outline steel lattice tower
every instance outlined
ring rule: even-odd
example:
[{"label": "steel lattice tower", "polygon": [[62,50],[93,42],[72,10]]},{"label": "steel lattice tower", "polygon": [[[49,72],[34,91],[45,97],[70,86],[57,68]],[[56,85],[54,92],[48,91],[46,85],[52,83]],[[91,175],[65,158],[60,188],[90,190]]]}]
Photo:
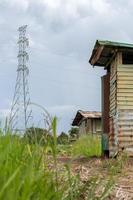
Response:
[{"label": "steel lattice tower", "polygon": [[18,29],[19,33],[19,37],[18,44],[19,48],[18,57],[18,61],[17,76],[16,80],[15,91],[9,119],[9,127],[11,131],[16,132],[23,132],[28,128],[32,126],[32,111],[30,108],[30,99],[28,83],[28,78],[29,70],[27,64],[28,58],[29,60],[28,54],[26,50],[29,45],[29,42],[27,36],[26,38],[26,33],[27,25],[23,26]]}]

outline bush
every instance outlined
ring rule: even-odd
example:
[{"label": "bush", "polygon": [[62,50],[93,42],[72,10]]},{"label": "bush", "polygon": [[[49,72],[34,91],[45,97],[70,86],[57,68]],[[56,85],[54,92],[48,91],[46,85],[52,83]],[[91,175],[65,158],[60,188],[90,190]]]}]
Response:
[{"label": "bush", "polygon": [[63,132],[57,137],[57,143],[60,144],[68,144],[69,140],[68,142],[69,139],[67,134]]},{"label": "bush", "polygon": [[50,135],[50,134],[46,129],[38,128],[30,127],[32,128],[28,128],[24,134],[24,137],[23,138],[27,140],[30,144],[35,144],[46,145],[50,140],[52,143],[52,135]]},{"label": "bush", "polygon": [[82,136],[73,144],[72,149],[72,154],[76,156],[83,156],[88,157],[99,156],[97,157],[101,156],[101,138],[99,136],[95,135],[84,135]]},{"label": "bush", "polygon": [[68,131],[70,138],[72,138],[77,139],[79,136],[79,128],[77,127],[70,127],[72,128]]}]

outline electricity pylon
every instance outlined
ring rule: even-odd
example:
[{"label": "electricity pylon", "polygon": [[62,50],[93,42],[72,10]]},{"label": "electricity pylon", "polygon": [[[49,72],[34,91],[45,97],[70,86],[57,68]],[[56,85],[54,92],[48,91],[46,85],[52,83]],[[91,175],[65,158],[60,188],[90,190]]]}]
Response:
[{"label": "electricity pylon", "polygon": [[12,105],[9,120],[9,129],[13,132],[25,132],[26,129],[32,126],[32,111],[30,108],[30,99],[28,82],[28,78],[29,70],[27,64],[27,62],[29,58],[28,54],[26,50],[29,45],[29,41],[27,37],[26,38],[26,33],[27,25],[25,25],[20,27],[19,26],[18,32],[19,30],[19,37],[18,44],[19,48],[18,57],[18,62],[17,75],[15,89]]}]

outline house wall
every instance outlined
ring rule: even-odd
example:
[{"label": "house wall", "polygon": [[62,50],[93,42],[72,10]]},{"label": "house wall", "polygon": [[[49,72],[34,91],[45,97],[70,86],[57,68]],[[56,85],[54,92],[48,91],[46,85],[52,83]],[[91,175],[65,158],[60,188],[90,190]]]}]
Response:
[{"label": "house wall", "polygon": [[92,120],[90,119],[86,119],[86,133],[91,133],[92,131],[92,125],[93,127]]},{"label": "house wall", "polygon": [[85,127],[85,121],[82,121],[79,126],[79,136],[85,134],[86,134],[86,127],[85,129],[86,125]]},{"label": "house wall", "polygon": [[101,119],[97,119],[95,120],[96,126],[96,133],[101,134],[102,130],[102,126]]},{"label": "house wall", "polygon": [[111,64],[110,71],[110,95],[109,102],[110,100],[109,113],[109,122],[110,126],[109,131],[109,148],[110,156],[114,155],[117,150],[117,143],[118,145],[117,136],[118,132],[117,127],[117,65],[118,63],[116,57]]},{"label": "house wall", "polygon": [[102,152],[105,156],[106,153],[108,157],[109,148],[108,139],[109,141],[110,123],[109,113],[110,109],[110,72],[108,68],[107,72],[108,73],[101,78],[102,84],[102,129],[101,133],[103,134],[101,134],[102,138],[101,136],[102,142]]},{"label": "house wall", "polygon": [[95,119],[91,118],[93,119],[86,119],[81,122],[79,128],[79,133],[80,135],[85,134],[92,133],[96,134],[100,134],[101,132],[101,119]]},{"label": "house wall", "polygon": [[112,63],[111,67],[110,80],[110,114],[109,112],[110,120],[110,125],[109,142],[109,146],[110,156],[112,156],[119,151],[124,150],[126,150],[129,154],[133,154],[133,65],[123,65],[122,63],[122,59],[120,59],[121,54],[118,54],[116,58]]},{"label": "house wall", "polygon": [[110,96],[110,72],[106,72],[108,73],[102,77],[102,131],[103,133],[108,135],[109,133],[109,119],[110,103],[110,98],[109,100]]},{"label": "house wall", "polygon": [[118,137],[117,139],[119,143],[119,148],[126,149],[126,151],[131,152],[132,152],[133,155],[133,65],[122,65],[122,64],[117,66],[117,106],[118,126],[117,124],[118,130]]}]

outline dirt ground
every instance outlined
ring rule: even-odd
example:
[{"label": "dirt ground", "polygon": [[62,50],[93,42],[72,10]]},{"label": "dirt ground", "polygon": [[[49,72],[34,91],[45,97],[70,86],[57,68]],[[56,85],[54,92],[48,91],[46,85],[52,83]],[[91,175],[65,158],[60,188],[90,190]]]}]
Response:
[{"label": "dirt ground", "polygon": [[116,169],[115,168],[115,165],[119,165],[119,161],[116,161],[116,159],[110,161],[110,159],[105,159],[93,158],[89,159],[85,158],[80,158],[70,159],[72,158],[65,156],[63,156],[58,158],[58,163],[59,165],[63,165],[69,162],[73,173],[75,174],[79,173],[80,174],[80,178],[82,182],[86,182],[88,180],[93,176],[98,177],[102,180],[106,179],[110,172],[111,165],[114,166],[114,169],[118,171],[114,172],[115,176],[114,174],[115,183],[111,192],[111,193],[107,199],[116,200],[133,200],[133,158],[131,158],[127,160],[123,164],[121,168],[116,167]]}]

